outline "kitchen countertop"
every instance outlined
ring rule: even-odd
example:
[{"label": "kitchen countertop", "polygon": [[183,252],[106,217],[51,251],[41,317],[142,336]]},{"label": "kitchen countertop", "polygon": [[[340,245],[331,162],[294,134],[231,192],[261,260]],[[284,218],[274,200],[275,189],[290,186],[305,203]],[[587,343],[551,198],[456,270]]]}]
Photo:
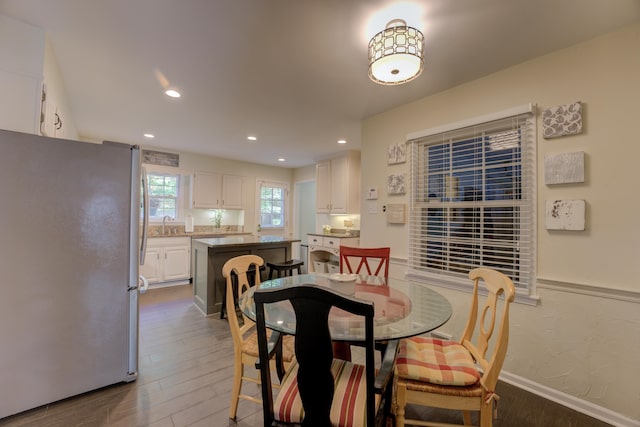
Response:
[{"label": "kitchen countertop", "polygon": [[359,230],[356,236],[356,233],[352,234],[340,233],[307,233],[308,235],[319,236],[327,237],[340,238],[358,238],[359,236]]},{"label": "kitchen countertop", "polygon": [[148,238],[155,238],[178,237],[190,237],[194,239],[209,238],[216,237],[245,236],[250,236],[252,233],[244,232],[220,232],[216,233],[206,232],[192,232],[190,233],[182,232],[171,234],[164,234],[148,235]]},{"label": "kitchen countertop", "polygon": [[220,246],[232,246],[255,245],[274,243],[288,243],[299,242],[302,240],[278,236],[264,236],[242,235],[240,236],[232,236],[209,238],[202,238],[194,239],[194,242],[201,243],[211,247]]}]

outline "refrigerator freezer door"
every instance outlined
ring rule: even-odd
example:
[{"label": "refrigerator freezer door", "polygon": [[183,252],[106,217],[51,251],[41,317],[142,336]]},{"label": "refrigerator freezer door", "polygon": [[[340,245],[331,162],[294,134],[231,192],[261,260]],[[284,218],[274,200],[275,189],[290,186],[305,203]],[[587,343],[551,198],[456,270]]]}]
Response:
[{"label": "refrigerator freezer door", "polygon": [[0,294],[0,396],[0,418],[58,400],[115,383],[130,380],[130,337],[132,316],[137,320],[137,292],[134,306],[129,288],[132,274],[131,265],[137,266],[138,251],[131,253],[131,238],[137,240],[138,217],[135,236],[131,236],[132,181],[140,178],[132,175],[132,146],[122,144],[94,144],[48,138],[0,130],[0,196],[4,210],[0,218]]}]

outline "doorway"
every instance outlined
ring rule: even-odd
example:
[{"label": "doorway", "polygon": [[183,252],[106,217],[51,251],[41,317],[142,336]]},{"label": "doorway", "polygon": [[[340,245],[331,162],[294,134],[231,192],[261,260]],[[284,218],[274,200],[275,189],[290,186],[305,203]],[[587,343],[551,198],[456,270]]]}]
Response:
[{"label": "doorway", "polygon": [[314,233],[316,229],[316,181],[303,181],[295,183],[294,200],[295,208],[294,231],[294,237],[301,240],[300,244],[294,244],[292,250],[295,255],[297,253],[299,258],[305,262],[303,269],[306,274],[307,270],[308,256],[307,233]]}]

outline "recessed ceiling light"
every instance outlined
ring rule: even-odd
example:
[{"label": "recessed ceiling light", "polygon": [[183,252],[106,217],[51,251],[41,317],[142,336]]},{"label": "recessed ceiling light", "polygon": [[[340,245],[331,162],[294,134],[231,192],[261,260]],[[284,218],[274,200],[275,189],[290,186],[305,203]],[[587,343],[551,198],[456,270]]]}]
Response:
[{"label": "recessed ceiling light", "polygon": [[152,134],[150,133],[145,133],[143,136],[148,139],[152,139],[156,137]]},{"label": "recessed ceiling light", "polygon": [[175,89],[167,89],[165,92],[166,95],[173,98],[180,98],[181,96],[181,94]]},{"label": "recessed ceiling light", "polygon": [[257,137],[255,136],[248,136],[247,139],[251,141],[256,141],[257,139]]},{"label": "recessed ceiling light", "polygon": [[342,139],[340,140],[338,140],[337,143],[340,144],[346,144],[347,142],[346,140]]},{"label": "recessed ceiling light", "polygon": [[277,159],[279,162],[284,162],[286,159],[282,157],[281,157]]}]

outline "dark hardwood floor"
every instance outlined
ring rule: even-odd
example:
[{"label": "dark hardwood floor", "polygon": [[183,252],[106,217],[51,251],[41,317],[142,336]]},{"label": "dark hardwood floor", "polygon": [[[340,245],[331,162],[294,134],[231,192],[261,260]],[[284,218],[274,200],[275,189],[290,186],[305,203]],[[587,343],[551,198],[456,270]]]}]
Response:
[{"label": "dark hardwood floor", "polygon": [[[112,386],[54,403],[0,420],[0,426],[45,426],[49,427],[90,426],[214,427],[221,426],[253,427],[262,425],[261,407],[248,401],[240,401],[237,422],[228,418],[229,396],[232,383],[233,350],[227,322],[216,317],[205,318],[192,304],[191,285],[184,285],[151,290],[140,297],[140,349],[139,378],[135,382]],[[493,424],[497,427],[537,426],[542,427],[603,427],[608,425],[501,382],[497,391],[500,396],[499,417]],[[461,416],[439,411],[408,407],[407,412],[425,419],[430,418],[445,421],[452,419],[461,421]],[[256,386],[248,385],[243,391],[254,389],[254,394],[260,394]]]}]

